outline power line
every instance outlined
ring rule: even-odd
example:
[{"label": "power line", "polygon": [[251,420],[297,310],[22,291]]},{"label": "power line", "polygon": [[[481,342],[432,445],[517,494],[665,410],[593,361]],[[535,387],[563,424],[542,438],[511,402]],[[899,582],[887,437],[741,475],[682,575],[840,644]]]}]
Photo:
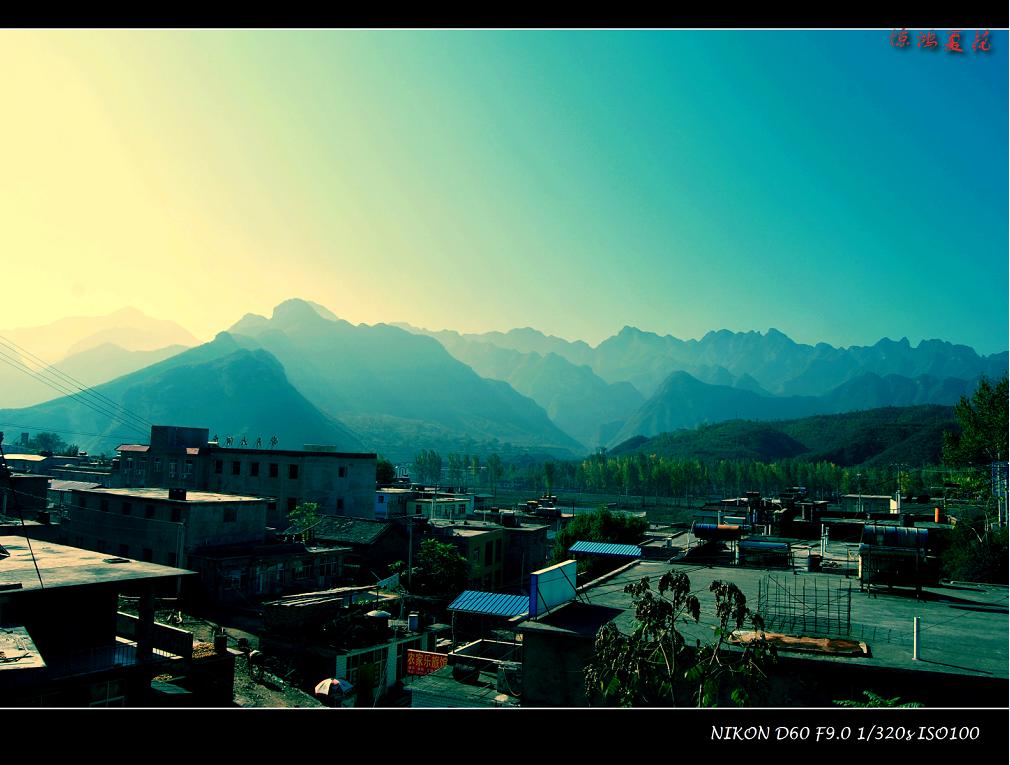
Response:
[{"label": "power line", "polygon": [[39,364],[43,366],[43,370],[54,376],[58,376],[72,384],[80,390],[114,406],[148,426],[152,424],[140,416],[79,380],[50,364],[22,346],[0,335],[0,341],[9,347],[11,346],[34,360]]},{"label": "power line", "polygon": [[[76,388],[82,394],[90,395],[103,405],[110,406],[149,428],[152,423],[84,383],[65,373],[34,354],[29,350],[0,335],[0,346],[21,356],[22,354],[29,357],[42,366],[42,371],[32,370],[40,381],[49,382],[49,378],[44,377],[43,373],[57,379],[52,381]],[[30,371],[30,368],[22,359],[16,360]]]},{"label": "power line", "polygon": [[146,435],[148,431],[136,423],[125,419],[114,411],[109,410],[56,383],[38,375],[20,361],[13,360],[0,349],[0,361],[28,375],[65,395],[75,399],[80,403],[98,413]]}]

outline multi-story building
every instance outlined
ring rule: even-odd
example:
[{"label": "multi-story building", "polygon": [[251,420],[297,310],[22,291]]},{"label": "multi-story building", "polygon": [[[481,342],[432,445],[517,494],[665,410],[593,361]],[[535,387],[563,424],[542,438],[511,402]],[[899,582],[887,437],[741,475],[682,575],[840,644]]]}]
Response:
[{"label": "multi-story building", "polygon": [[475,521],[460,523],[440,521],[431,522],[432,534],[441,541],[453,544],[461,554],[470,562],[471,570],[467,587],[472,589],[493,590],[503,587],[505,532],[500,525]]},{"label": "multi-story building", "polygon": [[150,487],[133,489],[75,489],[61,528],[63,540],[76,546],[126,558],[131,557],[172,566],[184,566],[200,573],[200,596],[219,603],[238,602],[299,590],[331,586],[343,576],[343,558],[346,548],[271,543],[267,538],[265,520],[270,502],[261,497]]},{"label": "multi-story building", "polygon": [[[155,597],[176,591],[179,579],[193,572],[134,560],[111,558],[102,554],[41,541],[29,545],[23,537],[0,537],[0,549],[7,554],[0,567],[0,647],[6,657],[0,664],[0,706],[151,706],[159,703],[152,688],[152,677],[168,671],[189,674],[193,669],[193,634],[154,622]],[[235,657],[225,648],[220,651],[218,665],[227,698],[203,703],[230,703]],[[119,594],[138,597],[138,617],[117,612]]]},{"label": "multi-story building", "polygon": [[320,514],[366,518],[374,517],[376,454],[336,452],[320,446],[304,451],[224,447],[208,440],[209,429],[168,426],[152,426],[150,444],[123,444],[117,448],[119,456],[114,468],[116,487],[139,487],[183,488],[213,492],[252,495],[271,498],[266,524],[279,529],[287,528],[286,515],[299,504],[310,502],[318,504]]},{"label": "multi-story building", "polygon": [[64,541],[76,546],[122,557],[130,557],[171,566],[187,566],[189,554],[198,548],[242,544],[262,544],[265,540],[265,521],[268,502],[265,498],[180,489],[148,488],[73,489],[68,518],[61,525]]}]

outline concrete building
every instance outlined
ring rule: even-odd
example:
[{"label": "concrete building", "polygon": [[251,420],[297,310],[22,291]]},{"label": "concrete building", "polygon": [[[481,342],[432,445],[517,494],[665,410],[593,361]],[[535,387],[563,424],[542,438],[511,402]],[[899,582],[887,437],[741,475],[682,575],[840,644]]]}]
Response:
[{"label": "concrete building", "polygon": [[303,451],[224,447],[208,440],[208,429],[167,426],[152,426],[150,444],[122,444],[117,449],[119,457],[113,468],[115,486],[128,488],[139,487],[182,488],[214,492],[243,494],[272,498],[272,506],[268,508],[267,524],[280,530],[287,526],[286,515],[300,503],[315,502],[323,515],[369,518],[374,517],[376,455],[372,453],[347,453],[327,450],[325,446]]},{"label": "concrete building", "polygon": [[467,587],[471,589],[486,590],[494,590],[504,586],[505,531],[500,525],[476,521],[468,522],[434,521],[430,525],[433,536],[441,541],[453,544],[461,554],[470,562],[471,570]]},{"label": "concrete building", "polygon": [[[1,537],[0,545],[9,556],[0,560],[0,648],[6,658],[0,665],[0,705],[18,707],[159,706],[159,695],[152,687],[152,678],[164,673],[192,675],[201,671],[193,654],[193,634],[154,622],[155,596],[176,591],[180,579],[191,576],[192,572],[135,560],[108,559],[107,555],[36,540],[30,549],[22,537]],[[211,672],[218,676],[214,686],[224,688],[223,698],[203,698],[196,702],[203,706],[230,703],[235,657],[224,648],[213,657]],[[139,617],[117,612],[119,594],[138,597]]]},{"label": "concrete building", "polygon": [[61,525],[64,541],[84,548],[122,557],[134,557],[149,562],[185,567],[192,552],[200,548],[245,544],[264,544],[268,500],[258,497],[179,489],[149,488],[73,489],[69,517]]},{"label": "concrete building", "polygon": [[375,494],[374,520],[389,520],[395,518],[404,517],[416,510],[411,501],[418,497],[419,492],[408,488],[396,487],[378,489]]},{"label": "concrete building", "polygon": [[443,493],[432,491],[418,491],[414,497],[407,501],[407,515],[421,516],[431,519],[456,520],[461,521],[474,512],[474,495],[466,494]]},{"label": "concrete building", "polygon": [[219,604],[242,604],[285,593],[332,586],[345,576],[343,560],[350,548],[274,542],[267,537],[265,522],[268,504],[266,498],[179,489],[144,488],[126,489],[89,488],[71,490],[72,499],[60,528],[63,541],[107,554],[192,569],[199,574],[199,586],[191,595]]},{"label": "concrete building", "polygon": [[[320,547],[340,547],[346,550],[343,569],[345,575],[349,580],[362,583],[373,582],[386,576],[391,563],[408,560],[408,547],[410,540],[410,531],[402,525],[391,522],[354,518],[324,517],[300,534],[307,544]],[[416,554],[422,537],[421,533],[415,532],[412,536]]]}]

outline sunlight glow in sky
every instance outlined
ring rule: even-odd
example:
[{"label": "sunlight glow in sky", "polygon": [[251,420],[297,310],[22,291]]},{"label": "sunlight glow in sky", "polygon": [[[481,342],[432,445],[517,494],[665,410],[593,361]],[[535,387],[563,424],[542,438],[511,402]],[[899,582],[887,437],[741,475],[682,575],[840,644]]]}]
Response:
[{"label": "sunlight glow in sky", "polygon": [[351,322],[395,322],[473,332],[525,326],[595,344],[627,324],[688,339],[714,329],[781,330],[799,342],[866,345],[883,337],[944,338],[989,353],[1008,349],[1008,41],[1006,31],[991,32],[993,50],[963,54],[894,49],[883,31],[821,32],[0,31],[0,249],[4,270],[0,327],[44,324],[63,316],[107,313],[127,305],[176,321],[206,340],[248,312],[264,313],[289,296],[315,300]]}]

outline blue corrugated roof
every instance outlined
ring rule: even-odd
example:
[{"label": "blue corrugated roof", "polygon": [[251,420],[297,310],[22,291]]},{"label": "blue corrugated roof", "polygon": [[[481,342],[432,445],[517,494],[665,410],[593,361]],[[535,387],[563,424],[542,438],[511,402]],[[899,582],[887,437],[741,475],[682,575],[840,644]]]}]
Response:
[{"label": "blue corrugated roof", "polygon": [[582,541],[578,541],[569,548],[569,553],[577,553],[624,557],[641,557],[641,549],[636,545],[632,545],[605,543]]},{"label": "blue corrugated roof", "polygon": [[528,613],[530,600],[528,596],[466,590],[449,605],[448,610],[453,611],[508,617],[512,617]]}]

